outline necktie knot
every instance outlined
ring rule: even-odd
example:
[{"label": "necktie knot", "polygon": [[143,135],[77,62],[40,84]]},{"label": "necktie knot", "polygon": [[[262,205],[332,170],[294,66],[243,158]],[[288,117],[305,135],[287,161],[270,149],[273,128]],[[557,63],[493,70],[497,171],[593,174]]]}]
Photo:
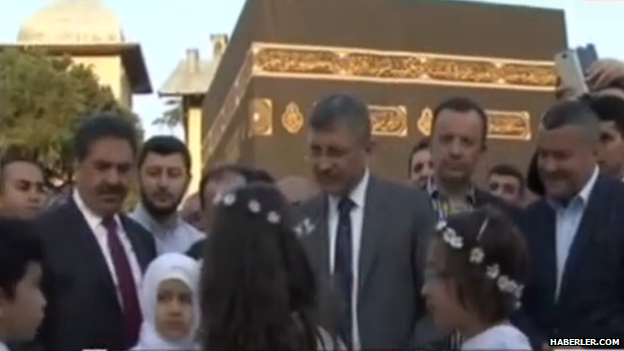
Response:
[{"label": "necktie knot", "polygon": [[344,197],[339,201],[338,206],[338,210],[341,215],[346,215],[350,214],[350,213],[355,206],[355,204],[353,200],[349,197]]},{"label": "necktie knot", "polygon": [[114,217],[112,216],[107,216],[102,219],[102,225],[109,231],[115,231],[117,228],[117,222],[116,222]]}]

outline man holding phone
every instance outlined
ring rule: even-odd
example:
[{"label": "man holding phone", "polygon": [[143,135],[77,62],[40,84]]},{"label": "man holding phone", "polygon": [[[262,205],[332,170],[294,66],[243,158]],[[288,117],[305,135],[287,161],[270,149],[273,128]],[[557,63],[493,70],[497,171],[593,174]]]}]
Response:
[{"label": "man holding phone", "polygon": [[[624,62],[613,59],[598,59],[589,66],[584,74],[584,78],[588,92],[592,94],[605,91],[607,89],[615,89],[624,91]],[[574,98],[584,93],[572,87],[561,77],[563,72],[559,72],[560,77],[558,86],[556,92],[557,99],[568,98]],[[624,100],[624,93],[622,93],[622,97]],[[613,93],[618,93],[614,91]]]},{"label": "man holding phone", "polygon": [[600,119],[601,139],[599,161],[601,173],[624,181],[624,62],[612,59],[599,59],[594,45],[590,44],[585,47],[565,51],[555,55],[555,61],[559,77],[559,85],[557,91],[557,99],[566,98],[575,99],[583,96]]}]

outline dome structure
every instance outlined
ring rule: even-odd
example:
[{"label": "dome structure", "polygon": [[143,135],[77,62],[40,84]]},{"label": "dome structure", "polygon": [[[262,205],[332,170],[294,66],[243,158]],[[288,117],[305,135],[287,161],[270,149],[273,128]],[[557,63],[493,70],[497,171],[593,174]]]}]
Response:
[{"label": "dome structure", "polygon": [[115,13],[99,0],[55,0],[53,3],[39,10],[25,21],[20,28],[17,40],[17,44],[28,45],[118,45],[125,42],[122,27]]}]

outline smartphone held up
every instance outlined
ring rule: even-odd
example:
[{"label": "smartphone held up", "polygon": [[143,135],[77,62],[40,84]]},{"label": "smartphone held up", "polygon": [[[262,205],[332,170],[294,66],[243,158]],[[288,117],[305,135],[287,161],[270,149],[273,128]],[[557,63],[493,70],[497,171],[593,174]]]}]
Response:
[{"label": "smartphone held up", "polygon": [[584,47],[580,47],[573,49],[569,49],[556,54],[554,59],[557,72],[564,87],[574,90],[578,94],[583,94],[590,93],[586,83],[586,73],[591,65],[598,60],[598,55],[595,47],[593,44],[589,44]]}]

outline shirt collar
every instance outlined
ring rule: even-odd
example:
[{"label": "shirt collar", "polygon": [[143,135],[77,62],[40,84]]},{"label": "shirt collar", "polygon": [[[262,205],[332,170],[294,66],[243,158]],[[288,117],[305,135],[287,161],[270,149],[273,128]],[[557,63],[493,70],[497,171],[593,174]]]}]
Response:
[{"label": "shirt collar", "polygon": [[[86,221],[90,228],[96,228],[102,225],[103,217],[99,215],[90,209],[85,203],[77,189],[73,191],[72,196],[73,200],[80,211],[83,215]],[[121,227],[121,222],[118,215],[115,215],[114,218],[117,223],[119,229]]]},{"label": "shirt collar", "polygon": [[[355,203],[356,207],[363,208],[365,204],[365,200],[366,192],[370,178],[370,173],[368,169],[366,169],[365,173],[356,186],[349,195],[349,198]],[[340,200],[340,198],[333,196],[329,196],[330,202],[331,200],[332,205],[336,205]]]},{"label": "shirt collar", "polygon": [[599,173],[599,168],[597,167],[596,166],[592,175],[585,185],[581,190],[578,195],[583,201],[585,204],[588,201],[594,186],[597,180]]},{"label": "shirt collar", "polygon": [[[576,200],[580,200],[583,205],[586,205],[589,200],[589,198],[597,180],[599,173],[599,168],[595,167],[593,172],[591,176],[577,195],[573,197],[570,203]],[[559,208],[562,206],[560,202],[550,198],[548,198],[548,202],[555,208]]]},{"label": "shirt collar", "polygon": [[[436,182],[434,181],[434,177],[430,177],[427,183],[426,190],[430,197],[436,201],[440,200],[442,194],[439,189]],[[476,205],[476,188],[473,183],[469,183],[466,189],[465,193],[466,199],[470,205]]]},{"label": "shirt collar", "polygon": [[171,232],[181,225],[182,221],[176,211],[175,217],[172,221],[165,224],[160,223],[155,220],[151,214],[146,210],[144,205],[140,201],[135,208],[133,212],[133,216],[139,220],[143,224],[148,227],[147,229],[151,232],[156,234],[167,233]]}]

